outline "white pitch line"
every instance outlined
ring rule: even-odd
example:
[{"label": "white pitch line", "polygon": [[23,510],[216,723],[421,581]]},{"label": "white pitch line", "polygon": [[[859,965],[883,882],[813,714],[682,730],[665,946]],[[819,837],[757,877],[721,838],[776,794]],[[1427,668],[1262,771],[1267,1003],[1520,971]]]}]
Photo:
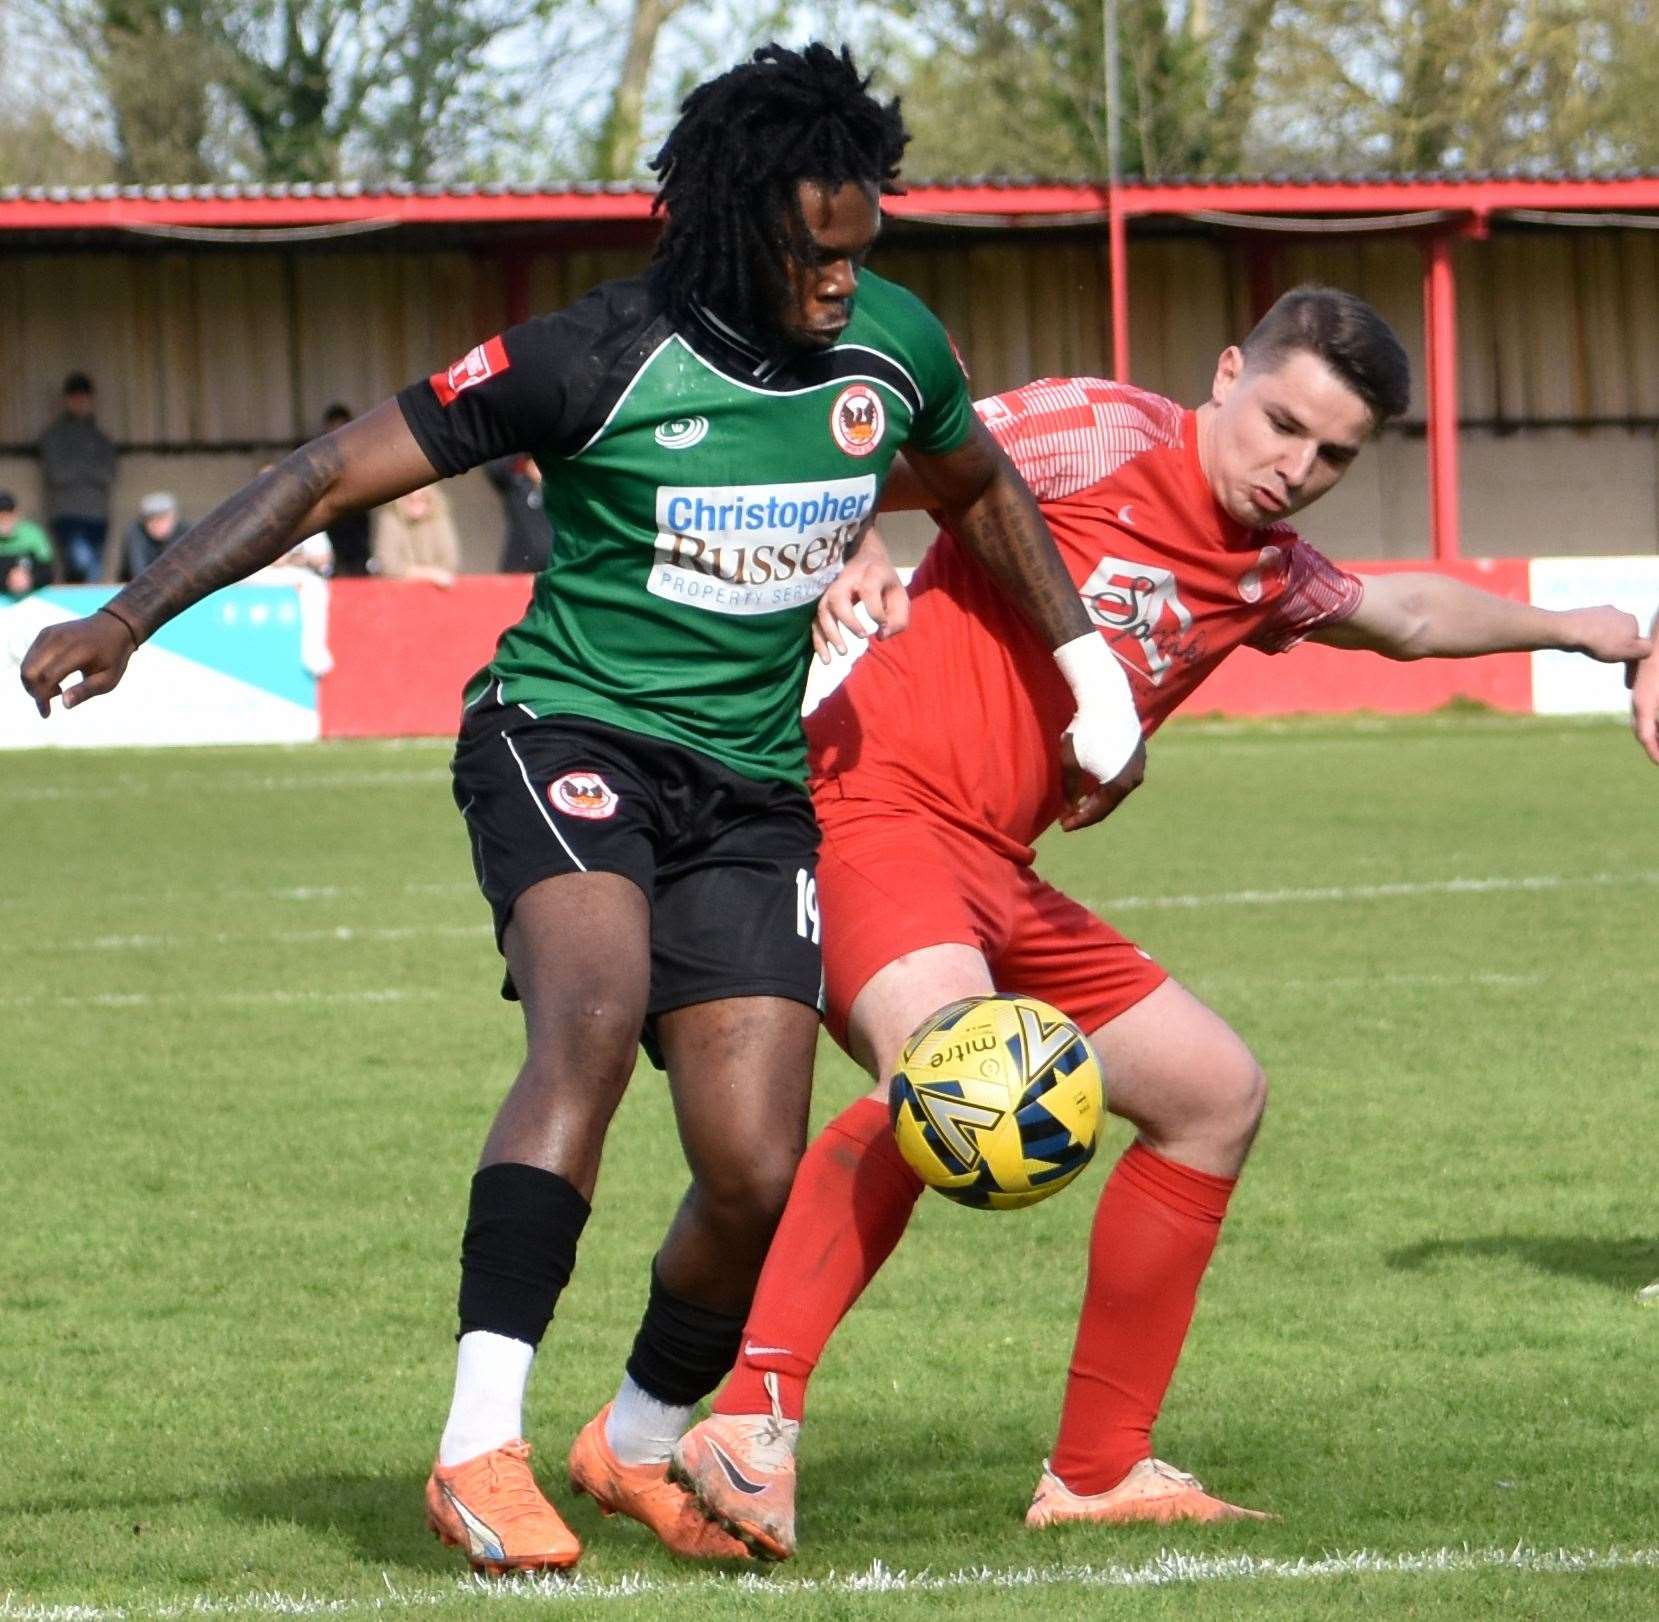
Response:
[{"label": "white pitch line", "polygon": [[[1535,893],[1659,884],[1659,870],[1638,870],[1577,875],[1547,874],[1475,877],[1338,886],[1306,886],[1165,895],[1127,895],[1089,903],[1105,915],[1138,910],[1199,910],[1210,907],[1355,903],[1434,896]],[[285,931],[149,932],[104,935],[48,942],[18,937],[0,943],[0,951],[69,953],[164,949],[195,944],[223,945],[244,942],[311,944],[396,941],[429,938],[482,938],[488,927],[481,923],[392,926],[337,925]],[[295,902],[352,899],[366,893],[359,887],[303,886],[234,894]],[[456,881],[402,885],[402,894],[439,895],[472,890],[473,885]],[[1538,977],[1427,976],[1421,983],[1533,983]],[[1344,982],[1315,978],[1302,983],[1335,986]],[[1395,977],[1387,983],[1414,984],[1420,977]]]},{"label": "white pitch line", "polygon": [[193,798],[219,793],[264,792],[302,792],[314,789],[378,788],[449,782],[451,775],[447,768],[434,767],[380,772],[327,772],[274,775],[236,774],[193,774],[152,778],[124,775],[108,780],[84,784],[13,785],[0,790],[0,802],[27,803],[124,799],[159,793],[187,793]]},{"label": "white pitch line", "polygon": [[487,922],[459,925],[363,926],[347,925],[294,930],[187,932],[154,932],[123,935],[112,934],[52,941],[14,939],[0,942],[0,957],[9,951],[27,955],[164,950],[205,945],[222,946],[242,943],[273,944],[382,943],[419,939],[488,939],[491,933]]},{"label": "white pitch line", "polygon": [[[310,885],[223,889],[216,888],[209,892],[216,903],[231,901],[274,901],[304,903],[387,895],[430,896],[477,894],[476,883],[464,880],[417,881],[379,886],[341,885]],[[179,890],[161,892],[99,892],[98,899],[101,905],[126,908],[178,901]],[[40,897],[0,896],[0,909],[41,911],[43,905]]]},{"label": "white pitch line", "polygon": [[[1275,991],[1308,990],[1332,991],[1424,987],[1431,988],[1464,987],[1499,990],[1531,989],[1559,981],[1562,976],[1541,971],[1520,973],[1481,971],[1462,974],[1440,973],[1408,973],[1365,975],[1292,977],[1222,972],[1182,978],[1190,987],[1218,988],[1271,986]],[[1615,980],[1650,982],[1659,978],[1659,968],[1647,970],[1620,970],[1597,974],[1600,984]]]},{"label": "white pitch line", "polygon": [[263,989],[223,992],[176,991],[146,992],[109,992],[84,994],[26,993],[0,997],[0,1007],[71,1007],[116,1009],[179,1005],[193,1006],[387,1004],[434,1000],[445,994],[436,988],[393,988],[346,991]]},{"label": "white pitch line", "polygon": [[1129,910],[1200,909],[1215,906],[1263,906],[1384,900],[1436,895],[1469,895],[1548,892],[1582,888],[1606,888],[1659,884],[1659,871],[1640,870],[1573,875],[1549,874],[1488,877],[1455,877],[1443,880],[1411,881],[1366,885],[1306,886],[1168,895],[1136,895],[1112,897],[1094,904],[1106,915]]},{"label": "white pitch line", "polygon": [[435,1609],[452,1602],[484,1597],[502,1604],[521,1602],[581,1605],[659,1595],[678,1600],[706,1594],[776,1599],[783,1608],[804,1595],[946,1594],[969,1588],[991,1588],[1011,1593],[1058,1588],[1094,1590],[1157,1588],[1215,1582],[1308,1582],[1360,1576],[1432,1576],[1500,1571],[1531,1575],[1562,1575],[1659,1568],[1659,1548],[1544,1550],[1518,1546],[1480,1550],[1445,1548],[1397,1555],[1366,1551],[1285,1560],[1248,1556],[1196,1556],[1165,1550],[1138,1564],[1063,1564],[1009,1568],[969,1568],[941,1573],[895,1569],[878,1560],[862,1572],[789,1580],[770,1576],[713,1574],[677,1581],[644,1574],[628,1574],[609,1579],[529,1577],[503,1582],[462,1579],[439,1588],[399,1589],[383,1574],[386,1594],[354,1599],[260,1590],[221,1601],[202,1597],[130,1607],[32,1603],[9,1592],[0,1598],[0,1622],[121,1622],[142,1617],[166,1619],[245,1615],[304,1617]]},{"label": "white pitch line", "polygon": [[1467,714],[1369,715],[1294,715],[1282,717],[1231,717],[1220,715],[1181,715],[1159,735],[1160,746],[1183,740],[1223,737],[1259,738],[1266,741],[1341,742],[1347,734],[1377,735],[1410,732],[1405,742],[1436,741],[1463,733],[1500,732],[1530,734],[1624,732],[1629,723],[1622,716],[1606,713],[1541,717],[1492,712]]}]

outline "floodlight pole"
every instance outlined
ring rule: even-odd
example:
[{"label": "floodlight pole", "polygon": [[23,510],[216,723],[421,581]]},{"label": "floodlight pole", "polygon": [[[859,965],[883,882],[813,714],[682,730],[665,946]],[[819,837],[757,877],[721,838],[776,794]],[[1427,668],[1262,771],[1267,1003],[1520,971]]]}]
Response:
[{"label": "floodlight pole", "polygon": [[1127,234],[1121,194],[1120,85],[1118,0],[1104,0],[1104,60],[1107,160],[1108,248],[1111,314],[1113,377],[1127,383],[1130,371]]}]

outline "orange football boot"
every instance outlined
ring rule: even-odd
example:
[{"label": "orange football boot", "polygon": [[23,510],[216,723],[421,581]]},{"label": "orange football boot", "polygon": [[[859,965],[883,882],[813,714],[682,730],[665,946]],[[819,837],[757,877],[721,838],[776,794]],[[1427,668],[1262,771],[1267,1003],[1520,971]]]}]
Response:
[{"label": "orange football boot", "polygon": [[795,1553],[795,1452],[800,1422],[783,1418],[778,1403],[775,1374],[765,1376],[773,1401],[773,1412],[762,1415],[710,1415],[684,1435],[671,1454],[667,1474],[694,1496],[704,1515],[741,1541],[755,1556],[783,1561]]},{"label": "orange football boot", "polygon": [[1050,1471],[1047,1459],[1025,1519],[1027,1527],[1040,1528],[1065,1522],[1088,1521],[1109,1524],[1193,1522],[1215,1522],[1239,1519],[1267,1520],[1276,1518],[1264,1513],[1234,1505],[1206,1492],[1198,1479],[1152,1457],[1139,1461],[1118,1484],[1104,1492],[1084,1497],[1073,1493]]},{"label": "orange football boot", "polygon": [[612,1406],[608,1402],[577,1436],[568,1457],[571,1490],[589,1495],[605,1517],[621,1513],[646,1525],[671,1552],[690,1559],[749,1559],[748,1548],[705,1517],[688,1493],[670,1480],[666,1463],[629,1465],[618,1459],[608,1443],[605,1427]]},{"label": "orange football boot", "polygon": [[497,1576],[521,1571],[565,1570],[575,1565],[581,1553],[580,1543],[538,1487],[529,1464],[531,1446],[522,1440],[515,1440],[452,1467],[435,1465],[425,1489],[428,1526],[443,1543],[463,1550],[473,1570]]}]

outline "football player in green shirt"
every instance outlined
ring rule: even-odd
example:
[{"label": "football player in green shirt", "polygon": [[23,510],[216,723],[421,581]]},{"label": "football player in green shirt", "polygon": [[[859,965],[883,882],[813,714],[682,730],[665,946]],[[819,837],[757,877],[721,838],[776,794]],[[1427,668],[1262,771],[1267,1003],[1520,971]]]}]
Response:
[{"label": "football player in green shirt", "polygon": [[1139,730],[1123,676],[1090,623],[1029,492],[975,416],[946,334],[914,296],[864,271],[907,138],[895,103],[874,99],[848,54],[814,43],[798,53],[773,46],[692,92],[656,161],[666,225],[650,271],[508,331],[287,460],[226,502],[95,616],[41,633],[22,674],[43,715],[72,671],[66,705],[111,689],[133,651],[169,617],[351,511],[515,451],[537,459],[555,542],[528,611],[466,690],[454,790],[527,1032],[527,1056],[490,1129],[472,1187],[463,1247],[457,1382],[426,1496],[430,1526],[485,1571],[570,1567],[581,1548],[532,1477],[520,1414],[530,1363],[573,1265],[606,1134],[641,1043],[666,1069],[692,1182],[651,1267],[645,1314],[617,1396],[578,1436],[569,1460],[572,1483],[690,1555],[745,1554],[667,1480],[668,1451],[734,1359],[753,1288],[804,1142],[821,983],[815,875],[817,830],[805,792],[800,706],[819,597],[850,627],[858,601],[884,622],[903,594],[877,543],[851,559],[900,447],[965,545],[995,575],[1062,665],[1079,701],[1068,735],[1075,788],[1138,771]]}]

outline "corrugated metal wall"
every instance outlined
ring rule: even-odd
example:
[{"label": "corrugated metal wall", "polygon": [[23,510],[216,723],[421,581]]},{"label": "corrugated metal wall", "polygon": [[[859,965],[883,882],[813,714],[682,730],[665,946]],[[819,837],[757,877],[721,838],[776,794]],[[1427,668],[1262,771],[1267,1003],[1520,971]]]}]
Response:
[{"label": "corrugated metal wall", "polygon": [[[141,450],[146,488],[175,455],[178,478],[199,513],[261,456],[311,431],[331,399],[362,408],[460,353],[503,322],[507,283],[500,257],[459,252],[179,253],[0,255],[0,446],[0,478],[33,489],[24,450],[52,413],[63,374],[82,367],[96,377],[106,431]],[[1653,551],[1659,542],[1654,424],[1659,421],[1659,232],[1586,229],[1505,233],[1457,248],[1466,552]],[[881,248],[876,267],[928,300],[955,335],[981,393],[1041,375],[1106,371],[1110,346],[1104,240],[1080,233],[1017,239],[969,235]],[[1190,402],[1203,398],[1218,351],[1250,325],[1252,245],[1197,235],[1141,239],[1131,250],[1132,346],[1135,381]],[[1306,524],[1309,533],[1339,555],[1415,555],[1428,548],[1421,437],[1393,431]],[[1374,302],[1400,331],[1419,377],[1412,417],[1421,422],[1421,259],[1414,241],[1394,236],[1342,241],[1272,238],[1276,286],[1313,278],[1349,288]],[[530,308],[556,308],[603,278],[637,271],[642,252],[540,254],[527,265]],[[478,540],[470,562],[487,565],[494,537]],[[117,504],[137,500],[125,476]]]}]

